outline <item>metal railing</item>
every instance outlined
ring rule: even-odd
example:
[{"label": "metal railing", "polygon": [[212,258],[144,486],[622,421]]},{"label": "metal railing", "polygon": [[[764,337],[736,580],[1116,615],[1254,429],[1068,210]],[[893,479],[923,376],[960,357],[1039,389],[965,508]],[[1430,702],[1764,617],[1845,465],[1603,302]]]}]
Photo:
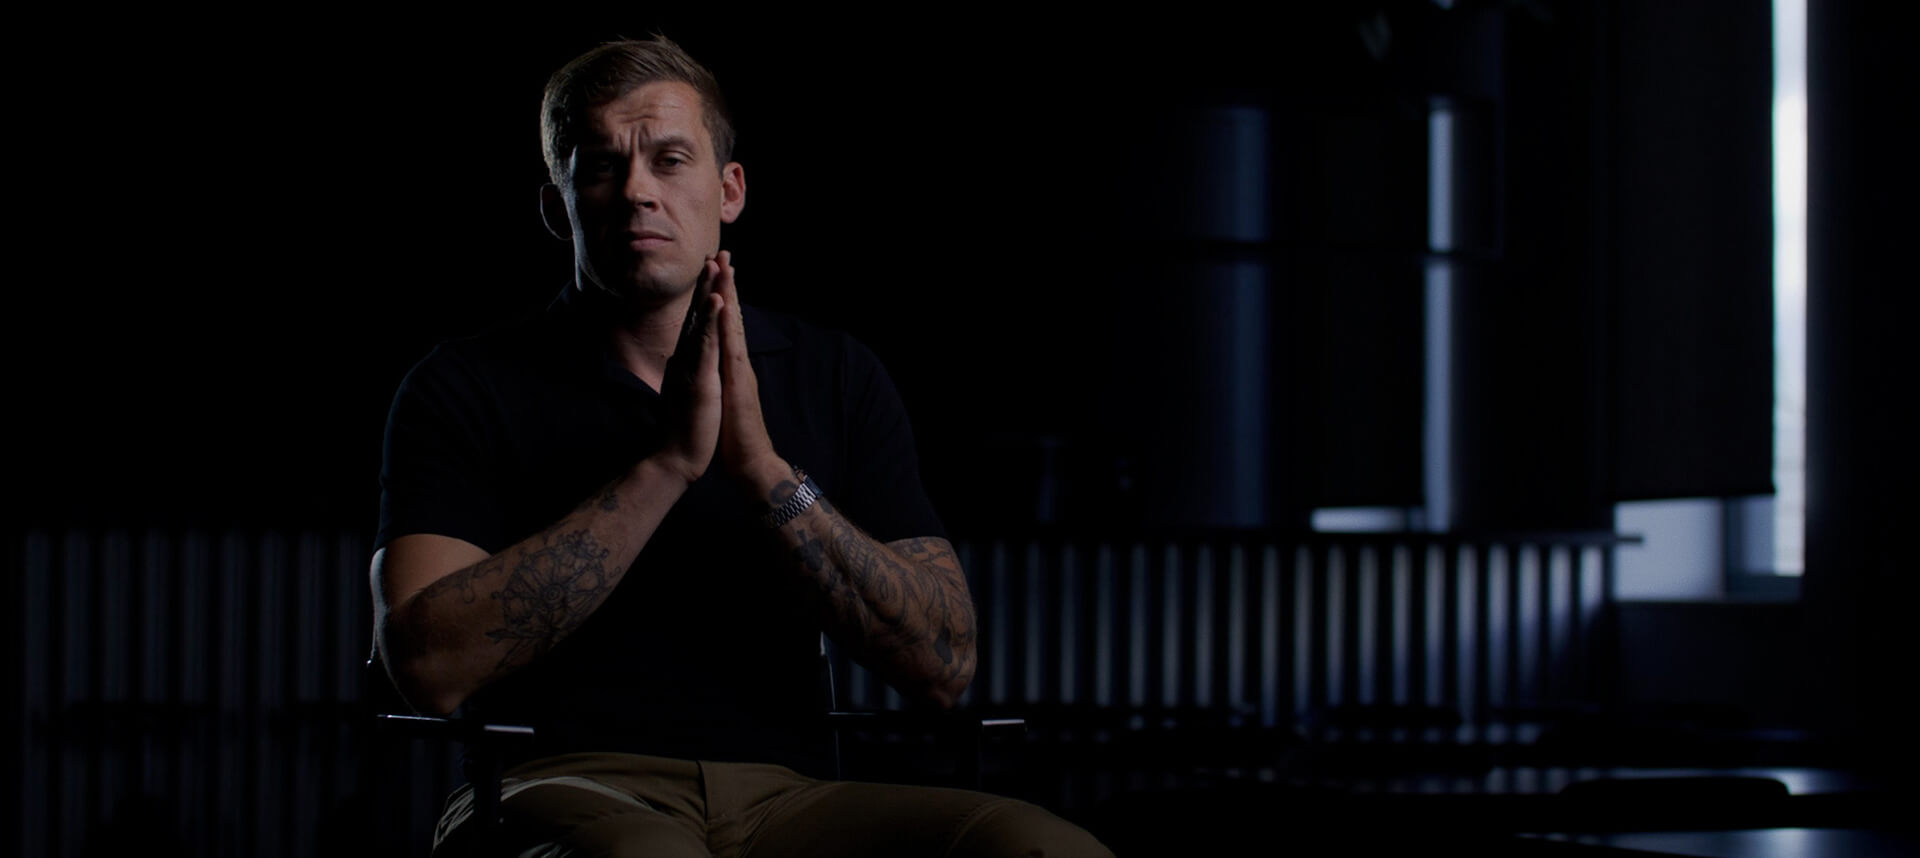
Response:
[{"label": "metal railing", "polygon": [[[119,837],[162,850],[171,839],[208,855],[422,854],[445,794],[459,781],[458,749],[373,736],[360,703],[370,621],[365,533],[108,529],[25,531],[9,546],[21,569],[17,592],[17,676],[19,855],[73,856]],[[980,668],[966,705],[1042,712],[1199,713],[1227,722],[1340,739],[1407,728],[1344,716],[1381,707],[1458,713],[1459,732],[1439,741],[1493,741],[1528,710],[1590,698],[1602,665],[1594,624],[1611,588],[1613,534],[1351,535],[1208,532],[1171,534],[1039,535],[957,540],[980,611]],[[901,701],[863,670],[844,663],[837,668],[851,706],[888,709]]]}]

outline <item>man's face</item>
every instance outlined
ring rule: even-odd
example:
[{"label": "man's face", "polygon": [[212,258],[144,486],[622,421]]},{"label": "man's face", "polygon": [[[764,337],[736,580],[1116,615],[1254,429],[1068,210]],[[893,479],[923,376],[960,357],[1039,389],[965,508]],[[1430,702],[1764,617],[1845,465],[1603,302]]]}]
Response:
[{"label": "man's face", "polygon": [[684,83],[664,81],[646,84],[590,112],[588,127],[571,156],[570,187],[563,190],[578,266],[585,281],[620,296],[646,303],[666,303],[693,288],[707,258],[718,251],[721,223],[734,221],[744,204],[744,175],[738,163],[718,164],[704,120],[699,92]]}]

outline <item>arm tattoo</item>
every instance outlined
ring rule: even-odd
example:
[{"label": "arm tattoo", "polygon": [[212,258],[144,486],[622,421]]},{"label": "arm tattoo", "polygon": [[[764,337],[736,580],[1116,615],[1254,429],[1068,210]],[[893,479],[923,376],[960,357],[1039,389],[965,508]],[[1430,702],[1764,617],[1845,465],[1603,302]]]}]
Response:
[{"label": "arm tattoo", "polygon": [[[856,647],[883,662],[893,653],[925,653],[914,659],[931,669],[937,682],[945,682],[970,669],[962,651],[970,651],[975,634],[973,610],[955,554],[947,540],[931,538],[908,539],[881,545],[855,528],[824,497],[816,504],[829,518],[829,537],[825,543],[813,538],[804,525],[796,523],[792,532],[801,545],[792,554],[813,574],[823,596],[829,621],[855,633]],[[772,497],[779,498],[792,492],[776,489]],[[928,655],[935,663],[926,665]]]},{"label": "arm tattoo", "polygon": [[587,528],[564,533],[552,528],[543,534],[544,546],[515,556],[501,554],[437,580],[422,591],[421,597],[430,599],[450,591],[457,592],[465,604],[477,600],[477,582],[505,571],[507,579],[489,597],[499,602],[504,625],[486,632],[487,639],[510,646],[493,670],[496,677],[546,651],[580,626],[613,588],[614,577],[604,564],[611,551],[599,543]]},{"label": "arm tattoo", "polygon": [[825,544],[814,538],[804,530],[799,532],[800,545],[793,549],[793,555],[809,572],[820,573],[825,567]]},{"label": "arm tattoo", "polygon": [[943,539],[915,538],[889,544],[934,576],[943,579],[940,583],[945,585],[928,587],[930,598],[923,609],[928,623],[939,632],[932,642],[936,653],[949,670],[956,670],[954,644],[971,644],[975,634],[972,606],[967,596],[964,577],[950,543]]},{"label": "arm tattoo", "polygon": [[510,578],[494,596],[501,604],[505,625],[487,633],[494,641],[513,641],[513,648],[503,660],[503,666],[528,646],[542,653],[583,623],[604,596],[612,590],[612,582],[603,562],[611,552],[598,544],[589,530],[583,529],[554,537],[550,535],[546,547],[522,556]]},{"label": "arm tattoo", "polygon": [[609,483],[589,502],[603,512],[613,512],[619,508],[619,504],[616,489],[617,483]]},{"label": "arm tattoo", "polygon": [[768,494],[768,501],[770,505],[776,508],[781,506],[799,490],[799,485],[789,480],[782,480],[771,489]]}]

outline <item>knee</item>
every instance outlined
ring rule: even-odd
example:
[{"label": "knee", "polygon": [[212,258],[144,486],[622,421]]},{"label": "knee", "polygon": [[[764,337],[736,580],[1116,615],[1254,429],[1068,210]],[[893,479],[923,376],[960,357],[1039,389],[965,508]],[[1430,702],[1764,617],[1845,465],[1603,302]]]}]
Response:
[{"label": "knee", "polygon": [[984,806],[977,811],[959,833],[949,854],[955,858],[1100,858],[1112,858],[1112,852],[1085,830],[1036,805],[1012,799],[1004,799]]}]

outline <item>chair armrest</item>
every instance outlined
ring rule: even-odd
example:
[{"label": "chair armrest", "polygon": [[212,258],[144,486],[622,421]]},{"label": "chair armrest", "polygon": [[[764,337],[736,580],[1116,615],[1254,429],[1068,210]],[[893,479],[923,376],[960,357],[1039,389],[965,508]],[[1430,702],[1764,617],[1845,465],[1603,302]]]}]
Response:
[{"label": "chair armrest", "polygon": [[825,714],[828,724],[836,730],[853,730],[875,732],[922,732],[929,731],[957,734],[976,732],[986,735],[1001,736],[1025,735],[1026,722],[1024,718],[1015,717],[983,716],[977,713],[927,710],[877,710],[873,711],[830,711]]},{"label": "chair armrest", "polygon": [[1025,738],[1026,720],[1019,717],[984,716],[976,712],[941,710],[882,710],[878,711],[828,711],[824,718],[834,734],[836,763],[835,778],[839,777],[839,743],[843,734],[894,735],[918,734],[932,737],[937,745],[944,745],[954,760],[957,784],[968,788],[979,789],[984,787],[985,756],[989,745],[1004,740],[1017,743]]},{"label": "chair armrest", "polygon": [[377,727],[404,735],[423,738],[451,739],[465,743],[489,741],[525,741],[535,738],[535,730],[532,726],[473,722],[462,718],[449,718],[381,713],[374,716]]},{"label": "chair armrest", "polygon": [[467,755],[462,768],[473,790],[474,812],[482,831],[481,842],[489,842],[492,834],[502,824],[501,807],[504,768],[502,746],[523,744],[536,738],[532,726],[477,722],[469,719],[378,713],[374,715],[376,729],[415,738],[445,741],[454,740],[466,746]]}]

